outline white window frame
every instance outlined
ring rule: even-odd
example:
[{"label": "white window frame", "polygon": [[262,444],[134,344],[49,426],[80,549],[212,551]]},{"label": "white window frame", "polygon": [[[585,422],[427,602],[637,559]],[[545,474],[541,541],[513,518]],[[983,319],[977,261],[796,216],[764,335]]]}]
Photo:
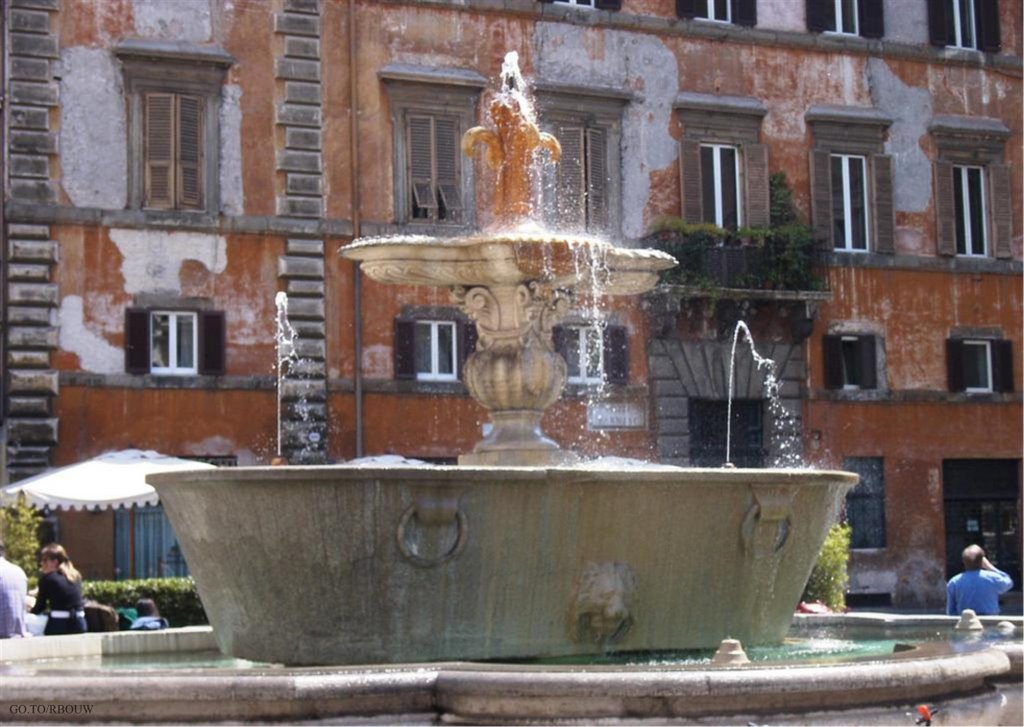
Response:
[{"label": "white window frame", "polygon": [[[581,371],[579,375],[567,377],[567,382],[572,384],[595,385],[603,384],[605,380],[604,343],[604,327],[598,324],[565,325],[565,336],[576,336],[577,350],[577,356],[576,367]],[[591,361],[589,346],[590,337],[586,334],[595,333],[597,352],[597,369],[596,373],[589,370],[586,364]]]},{"label": "white window frame", "polygon": [[709,148],[713,149],[712,164],[714,177],[713,181],[715,196],[715,205],[714,216],[716,225],[724,228],[724,214],[722,178],[722,151],[728,149],[734,151],[735,179],[735,193],[737,216],[736,224],[737,228],[743,226],[743,199],[741,195],[742,185],[741,173],[742,167],[740,156],[741,152],[740,147],[728,144],[706,143],[701,143],[701,148]]},{"label": "white window frame", "polygon": [[[988,214],[986,202],[987,193],[984,167],[965,165],[953,167],[953,174],[960,177],[962,209],[964,213],[962,222],[965,245],[965,253],[956,252],[958,257],[988,257],[987,224]],[[980,228],[982,233],[981,252],[977,251],[973,238],[970,199],[970,187],[968,183],[968,174],[970,170],[976,170],[979,176],[980,186],[980,207],[981,223]],[[960,231],[960,222],[956,221],[958,234]]]},{"label": "white window frame", "polygon": [[[458,381],[458,328],[455,321],[447,320],[416,320],[414,331],[414,355],[417,348],[418,337],[424,329],[429,330],[431,349],[430,371],[420,371],[416,360],[416,379],[420,381]],[[451,348],[447,353],[451,358],[451,373],[440,373],[440,358],[447,352],[442,352],[439,342],[439,331],[442,326],[450,328],[451,332]]]},{"label": "white window frame", "polygon": [[[199,342],[198,330],[199,326],[198,316],[196,312],[181,311],[151,311],[150,316],[150,361],[156,360],[155,351],[156,344],[155,337],[157,317],[164,317],[168,319],[168,366],[162,367],[151,364],[150,370],[152,374],[185,376],[198,374]],[[192,322],[192,341],[193,363],[191,367],[179,366],[177,361],[178,351],[178,318],[190,318]]]},{"label": "white window frame", "polygon": [[732,4],[731,0],[725,3],[725,18],[716,17],[715,12],[715,0],[707,0],[706,11],[706,15],[698,15],[697,19],[704,21],[724,23],[732,23],[731,12],[732,8]]},{"label": "white window frame", "polygon": [[843,19],[842,8],[844,0],[832,0],[834,12],[834,28],[824,32],[832,34],[859,36],[859,4],[860,0],[853,0],[853,25],[852,29],[848,29],[843,26]]},{"label": "white window frame", "polygon": [[594,9],[594,0],[553,0],[555,4],[563,4],[581,8]]},{"label": "white window frame", "polygon": [[[948,0],[952,7],[954,31],[953,47],[976,50],[978,46],[978,37],[976,20],[974,14],[974,3],[970,0],[963,3],[968,16],[964,18],[961,13],[961,0]],[[965,44],[963,37],[965,28],[969,28],[971,32],[971,44]]]},{"label": "white window frame", "polygon": [[[841,246],[834,244],[838,241],[833,241],[834,249],[841,250],[845,252],[865,253],[871,251],[871,201],[868,195],[868,178],[869,168],[866,156],[858,155],[832,153],[831,158],[840,158],[842,162],[842,173],[844,220],[844,239]],[[863,196],[865,216],[864,223],[864,248],[853,247],[853,208],[850,177],[850,160],[857,160],[862,166],[862,178],[861,191]]]},{"label": "white window frame", "polygon": [[[992,348],[990,340],[978,339],[966,339],[961,342],[965,349],[968,347],[978,347],[984,349],[985,373],[987,383],[986,386],[978,387],[965,386],[964,391],[968,393],[991,393],[994,391],[993,382]],[[964,374],[966,379],[966,370]]]}]

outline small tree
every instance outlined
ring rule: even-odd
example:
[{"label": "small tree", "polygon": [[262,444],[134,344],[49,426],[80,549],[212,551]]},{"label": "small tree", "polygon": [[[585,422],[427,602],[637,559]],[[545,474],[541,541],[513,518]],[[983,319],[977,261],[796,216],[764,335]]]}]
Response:
[{"label": "small tree", "polygon": [[36,579],[38,553],[41,546],[39,540],[39,531],[43,519],[41,514],[29,504],[23,493],[18,495],[16,502],[0,511],[0,528],[5,546],[7,559],[21,567],[28,574],[30,587],[34,587]]},{"label": "small tree", "polygon": [[803,601],[820,601],[833,610],[840,611],[845,610],[845,594],[849,580],[847,569],[850,551],[851,529],[848,524],[840,523],[833,526],[829,532],[807,584],[802,597]]}]

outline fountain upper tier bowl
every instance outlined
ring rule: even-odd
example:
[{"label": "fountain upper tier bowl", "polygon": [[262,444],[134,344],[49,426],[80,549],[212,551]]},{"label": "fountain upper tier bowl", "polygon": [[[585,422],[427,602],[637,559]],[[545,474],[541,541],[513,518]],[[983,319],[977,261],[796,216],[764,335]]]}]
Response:
[{"label": "fountain upper tier bowl", "polygon": [[557,287],[576,288],[583,282],[593,285],[605,295],[636,295],[647,291],[656,284],[659,272],[674,266],[677,261],[670,255],[659,250],[619,248],[594,237],[553,233],[534,228],[447,238],[420,236],[403,236],[364,238],[343,248],[342,255],[361,262],[362,270],[371,278],[382,283],[439,286],[513,285],[541,279]]}]

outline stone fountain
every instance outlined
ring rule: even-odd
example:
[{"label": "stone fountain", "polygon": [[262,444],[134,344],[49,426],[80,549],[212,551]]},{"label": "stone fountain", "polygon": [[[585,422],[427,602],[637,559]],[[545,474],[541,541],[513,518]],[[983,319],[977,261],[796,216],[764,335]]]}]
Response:
[{"label": "stone fountain", "polygon": [[357,240],[341,250],[373,279],[385,283],[443,286],[477,325],[480,346],[464,367],[468,391],[491,413],[494,430],[454,467],[358,466],[237,468],[151,476],[177,534],[221,649],[237,658],[289,664],[354,664],[543,657],[639,650],[715,647],[728,636],[747,645],[781,640],[844,492],[857,482],[854,474],[805,470],[687,470],[669,466],[601,468],[577,463],[539,430],[542,411],[557,399],[566,380],[566,364],[552,348],[551,329],[570,309],[582,281],[596,281],[600,294],[640,294],[675,260],[657,251],[616,248],[601,239],[544,232],[532,223],[533,169],[538,151],[558,159],[558,141],[538,131],[511,58],[489,109],[494,128],[475,127],[463,139],[464,152],[483,146],[488,165],[497,173],[494,220],[481,234],[455,238],[397,237]]}]

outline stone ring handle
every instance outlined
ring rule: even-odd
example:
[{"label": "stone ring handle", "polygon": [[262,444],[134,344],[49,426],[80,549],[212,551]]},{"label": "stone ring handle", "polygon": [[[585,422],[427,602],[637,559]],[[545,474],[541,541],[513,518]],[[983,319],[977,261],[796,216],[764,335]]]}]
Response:
[{"label": "stone ring handle", "polygon": [[[396,532],[398,548],[404,558],[417,567],[429,568],[438,566],[457,557],[465,546],[468,530],[468,521],[466,515],[459,506],[458,497],[449,495],[437,497],[420,496],[406,509],[401,518]],[[413,520],[421,527],[443,527],[454,523],[458,529],[454,544],[445,552],[438,555],[427,555],[419,553],[409,537]]]},{"label": "stone ring handle", "polygon": [[[771,556],[782,550],[788,539],[792,523],[791,515],[787,512],[781,517],[765,517],[761,504],[755,500],[747,510],[741,528],[741,534],[746,550],[756,560]],[[756,537],[757,533],[773,526],[775,527],[775,532],[769,543],[765,543],[763,539]]]}]

